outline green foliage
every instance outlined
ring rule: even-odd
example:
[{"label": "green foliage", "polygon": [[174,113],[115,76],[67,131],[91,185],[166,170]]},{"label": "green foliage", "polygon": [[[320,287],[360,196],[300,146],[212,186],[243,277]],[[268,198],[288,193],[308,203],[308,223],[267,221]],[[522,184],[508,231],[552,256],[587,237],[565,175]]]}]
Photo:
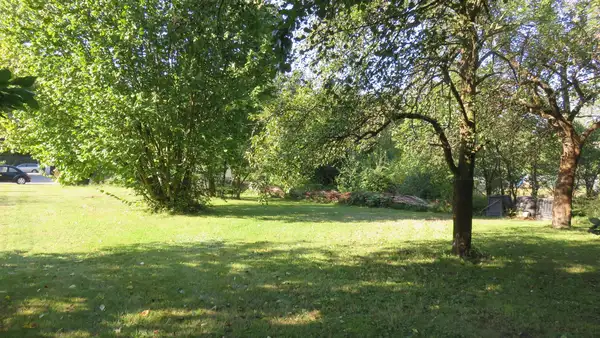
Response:
[{"label": "green foliage", "polygon": [[18,115],[20,123],[9,128],[8,142],[29,152],[47,164],[54,164],[61,173],[61,182],[70,183],[96,176],[103,177],[118,174],[154,208],[179,211],[194,210],[206,195],[205,177],[228,164],[239,178],[245,176],[243,157],[250,133],[249,116],[258,109],[258,103],[275,72],[279,57],[273,47],[272,31],[280,19],[274,7],[240,0],[222,2],[217,0],[194,1],[128,0],[82,1],[67,3],[58,0],[25,2],[10,0],[2,2],[0,9],[5,14],[0,27],[0,48],[10,64],[39,75],[39,100],[44,103],[41,112],[25,112]]},{"label": "green foliage", "polygon": [[5,117],[7,113],[17,109],[24,109],[26,105],[35,109],[39,108],[32,89],[36,81],[36,77],[30,76],[13,78],[13,75],[10,70],[4,68],[0,70],[0,118]]},{"label": "green foliage", "polygon": [[350,197],[343,204],[358,206],[364,206],[376,208],[388,208],[392,206],[393,202],[393,196],[379,193],[375,192],[367,192],[357,191],[351,193]]},{"label": "green foliage", "polygon": [[596,196],[591,198],[585,197],[578,197],[574,199],[573,211],[573,215],[576,216],[593,217],[600,218],[600,197]]},{"label": "green foliage", "polygon": [[[581,151],[581,155],[579,159],[577,172],[578,180],[585,188],[587,198],[590,199],[598,195],[598,193],[595,189],[596,183],[600,174],[600,134],[595,131],[588,139]],[[578,125],[578,129],[582,129],[585,127]]]},{"label": "green foliage", "polygon": [[486,196],[482,194],[474,193],[473,196],[473,214],[478,216],[482,216],[486,214],[484,209],[488,206],[488,196]]},{"label": "green foliage", "polygon": [[397,190],[402,193],[408,195],[412,195],[426,199],[432,200],[437,199],[441,199],[450,200],[449,195],[452,189],[447,179],[441,182],[434,177],[434,173],[428,172],[420,172],[418,171],[413,173],[409,173],[403,181],[398,186]]}]

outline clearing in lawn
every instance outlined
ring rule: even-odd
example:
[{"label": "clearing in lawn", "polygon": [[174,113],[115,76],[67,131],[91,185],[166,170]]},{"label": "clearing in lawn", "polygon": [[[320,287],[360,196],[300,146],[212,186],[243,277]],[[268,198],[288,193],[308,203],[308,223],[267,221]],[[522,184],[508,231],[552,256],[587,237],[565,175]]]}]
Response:
[{"label": "clearing in lawn", "polygon": [[[474,222],[474,243],[479,250],[489,255],[478,262],[465,262],[448,254],[451,222],[447,215],[275,201],[264,207],[255,201],[217,201],[209,214],[193,216],[152,215],[128,206],[89,187],[30,186],[0,185],[0,336],[222,336],[241,337],[374,336],[555,337],[598,336],[600,332],[598,270],[600,259],[599,237],[588,234],[581,227],[567,232],[548,229],[548,223],[481,219]],[[120,196],[128,195],[124,189],[106,188]]]}]

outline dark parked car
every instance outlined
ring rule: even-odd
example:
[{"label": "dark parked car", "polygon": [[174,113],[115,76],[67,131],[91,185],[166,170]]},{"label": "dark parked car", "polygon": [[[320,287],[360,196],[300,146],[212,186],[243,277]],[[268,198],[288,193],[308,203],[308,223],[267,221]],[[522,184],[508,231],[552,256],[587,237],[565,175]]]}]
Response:
[{"label": "dark parked car", "polygon": [[17,167],[5,165],[0,165],[0,182],[13,182],[19,184],[24,184],[31,181],[30,177],[25,173]]}]

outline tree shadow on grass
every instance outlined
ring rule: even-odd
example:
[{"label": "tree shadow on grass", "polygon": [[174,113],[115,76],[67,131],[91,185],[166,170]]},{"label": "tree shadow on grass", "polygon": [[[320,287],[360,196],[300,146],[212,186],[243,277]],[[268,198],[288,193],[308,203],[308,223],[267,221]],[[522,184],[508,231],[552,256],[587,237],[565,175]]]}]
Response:
[{"label": "tree shadow on grass", "polygon": [[600,301],[597,290],[599,249],[595,242],[571,243],[530,236],[516,243],[512,237],[487,234],[479,240],[482,250],[492,254],[477,265],[447,255],[447,242],[408,243],[400,248],[386,248],[362,255],[355,254],[357,247],[315,247],[306,242],[288,246],[278,243],[232,243],[210,242],[175,245],[156,244],[113,247],[91,254],[56,254],[32,255],[22,252],[0,252],[0,334],[11,336],[63,335],[68,336],[206,336],[257,337],[390,336],[514,337],[557,336],[594,336],[600,329],[596,308]]},{"label": "tree shadow on grass", "polygon": [[349,206],[342,206],[335,204],[315,204],[302,202],[281,201],[271,202],[268,206],[257,203],[231,204],[212,206],[208,213],[200,216],[217,216],[241,218],[252,218],[262,220],[269,220],[289,223],[304,222],[318,223],[319,222],[373,222],[394,221],[406,219],[411,219],[422,220],[426,219],[435,220],[444,220],[451,219],[451,215],[429,212],[422,212],[381,208],[373,208]]}]

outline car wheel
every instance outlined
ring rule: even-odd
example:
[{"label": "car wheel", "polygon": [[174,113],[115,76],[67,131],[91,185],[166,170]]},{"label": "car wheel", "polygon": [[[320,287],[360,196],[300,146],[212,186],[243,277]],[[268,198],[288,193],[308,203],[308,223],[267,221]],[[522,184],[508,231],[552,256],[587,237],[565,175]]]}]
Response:
[{"label": "car wheel", "polygon": [[35,169],[30,172],[34,173],[38,173],[38,171],[39,170]]},{"label": "car wheel", "polygon": [[17,180],[17,184],[24,184],[26,183],[26,179],[23,177],[19,177]]}]

